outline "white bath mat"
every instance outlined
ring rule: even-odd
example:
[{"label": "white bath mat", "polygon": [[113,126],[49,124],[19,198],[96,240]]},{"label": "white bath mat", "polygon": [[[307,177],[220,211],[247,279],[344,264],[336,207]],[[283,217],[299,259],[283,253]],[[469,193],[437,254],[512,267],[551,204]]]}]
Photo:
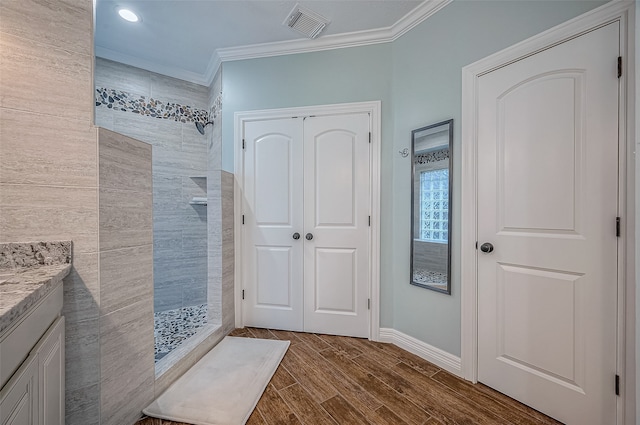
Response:
[{"label": "white bath mat", "polygon": [[147,416],[197,425],[243,425],[248,419],[287,350],[290,342],[285,341],[232,337],[227,336],[179,379],[164,393],[143,411]]}]

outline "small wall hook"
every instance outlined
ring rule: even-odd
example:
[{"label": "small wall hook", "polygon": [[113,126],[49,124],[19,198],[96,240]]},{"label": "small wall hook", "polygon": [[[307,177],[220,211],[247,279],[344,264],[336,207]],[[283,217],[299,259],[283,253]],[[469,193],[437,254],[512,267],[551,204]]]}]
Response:
[{"label": "small wall hook", "polygon": [[405,148],[399,151],[399,152],[402,157],[405,158],[408,156],[409,156],[409,149],[407,148]]}]

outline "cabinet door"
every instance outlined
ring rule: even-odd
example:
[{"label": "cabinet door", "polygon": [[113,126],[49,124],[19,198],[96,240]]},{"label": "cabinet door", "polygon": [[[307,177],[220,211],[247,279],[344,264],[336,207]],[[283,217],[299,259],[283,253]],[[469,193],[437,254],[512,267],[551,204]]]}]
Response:
[{"label": "cabinet door", "polygon": [[49,329],[36,347],[38,359],[39,377],[39,425],[64,425],[64,416],[65,399],[64,394],[65,370],[64,347],[64,317],[60,317]]},{"label": "cabinet door", "polygon": [[37,354],[32,354],[23,364],[17,372],[0,392],[0,425],[36,425],[38,420],[38,361]]}]

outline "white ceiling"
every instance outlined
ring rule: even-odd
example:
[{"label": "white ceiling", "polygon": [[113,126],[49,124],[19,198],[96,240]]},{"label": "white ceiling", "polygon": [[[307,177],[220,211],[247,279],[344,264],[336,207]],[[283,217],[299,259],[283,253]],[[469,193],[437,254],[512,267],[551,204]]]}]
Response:
[{"label": "white ceiling", "polygon": [[[220,61],[360,45],[393,40],[447,4],[448,0],[326,0],[320,1],[252,0],[97,0],[95,38],[95,51],[98,56],[205,85],[210,83]],[[301,35],[282,24],[296,3],[329,19],[330,23],[316,40],[302,39]],[[142,18],[140,23],[131,23],[120,18],[117,13],[119,7],[130,8]]]}]

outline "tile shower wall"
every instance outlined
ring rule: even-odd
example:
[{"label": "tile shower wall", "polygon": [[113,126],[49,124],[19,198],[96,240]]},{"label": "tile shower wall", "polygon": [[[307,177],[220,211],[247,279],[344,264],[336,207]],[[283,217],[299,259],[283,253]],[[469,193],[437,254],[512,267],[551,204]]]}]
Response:
[{"label": "tile shower wall", "polygon": [[[0,4],[0,139],[0,242],[39,240],[73,240],[73,269],[64,282],[64,314],[66,318],[66,425],[121,424],[138,415],[152,393],[159,394],[225,335],[219,332],[189,353],[189,361],[164,376],[161,385],[153,379],[153,319],[150,300],[152,269],[150,230],[151,219],[133,213],[131,220],[111,221],[109,215],[116,219],[119,206],[130,212],[148,212],[149,199],[141,195],[145,189],[132,183],[144,178],[137,166],[127,168],[128,155],[109,162],[108,149],[98,150],[98,135],[91,123],[96,96],[92,82],[92,36],[93,2],[89,0],[2,0]],[[169,90],[157,84],[155,96],[180,104],[180,99]],[[140,81],[135,74],[129,79],[114,77],[126,86],[120,90],[137,91],[137,84],[125,85]],[[110,177],[123,180],[98,181],[99,154],[102,179],[110,166],[115,172]],[[224,313],[231,312],[225,323],[233,322],[233,300],[225,297]],[[115,119],[115,115],[97,107],[99,118]],[[149,85],[165,78],[152,76],[147,80]],[[108,133],[101,129],[102,143]],[[206,93],[204,107],[210,104]]]},{"label": "tile shower wall", "polygon": [[222,301],[222,325],[225,332],[229,332],[235,328],[234,281],[235,254],[234,239],[234,175],[226,171],[221,171],[221,207],[222,217],[221,221],[222,239],[222,255],[221,259],[222,271],[221,281]]},{"label": "tile shower wall", "polygon": [[214,78],[211,88],[209,98],[210,110],[214,124],[209,134],[209,141],[207,194],[209,203],[208,211],[209,233],[209,261],[208,268],[209,284],[208,303],[210,307],[209,313],[209,323],[222,324],[222,289],[220,284],[222,277],[222,242],[223,234],[221,225],[222,219],[221,160],[222,138],[220,112],[219,108],[221,101],[215,101],[221,98],[221,69]]},{"label": "tile shower wall", "polygon": [[188,204],[192,197],[207,197],[207,137],[200,135],[195,128],[194,121],[206,122],[208,118],[209,88],[96,57],[95,75],[96,101],[96,125],[103,127],[153,145],[153,235],[154,269],[154,308],[157,312],[207,303],[207,206]]},{"label": "tile shower wall", "polygon": [[420,269],[445,274],[447,273],[448,257],[448,244],[444,243],[430,242],[418,240],[413,241],[414,252],[413,263],[414,269]]},{"label": "tile shower wall", "polygon": [[212,322],[222,325],[224,331],[228,332],[234,328],[235,321],[234,312],[234,180],[233,174],[222,170],[222,122],[221,118],[222,108],[222,67],[214,78],[210,93],[210,114],[215,123],[211,132],[209,155],[208,196],[211,201],[209,212],[209,304],[217,307],[209,310],[209,317]]},{"label": "tile shower wall", "polygon": [[172,382],[182,375],[211,349],[233,328],[235,323],[234,310],[234,257],[233,224],[234,209],[233,200],[233,185],[234,179],[232,174],[221,171],[222,122],[220,116],[223,101],[220,69],[212,81],[209,96],[209,113],[215,124],[206,128],[206,136],[208,151],[207,189],[208,205],[207,209],[208,241],[208,322],[207,327],[214,329],[212,333],[196,335],[189,339],[194,343],[179,361],[166,370],[161,370],[156,379],[155,388],[157,396],[166,390]]},{"label": "tile shower wall", "polygon": [[66,318],[66,425],[93,425],[99,423],[100,375],[98,250],[98,199],[96,131],[92,127],[93,88],[92,83],[92,0],[1,0],[0,5],[0,215],[0,242],[44,240],[73,240],[73,269],[64,282],[64,314]]},{"label": "tile shower wall", "polygon": [[152,181],[152,150],[149,144],[100,128],[98,133],[99,195],[99,231],[100,313],[99,317],[100,371],[100,416],[102,425],[118,425],[134,423],[140,416],[140,412],[154,397],[155,369],[154,365],[153,306],[151,301],[153,296]]}]

